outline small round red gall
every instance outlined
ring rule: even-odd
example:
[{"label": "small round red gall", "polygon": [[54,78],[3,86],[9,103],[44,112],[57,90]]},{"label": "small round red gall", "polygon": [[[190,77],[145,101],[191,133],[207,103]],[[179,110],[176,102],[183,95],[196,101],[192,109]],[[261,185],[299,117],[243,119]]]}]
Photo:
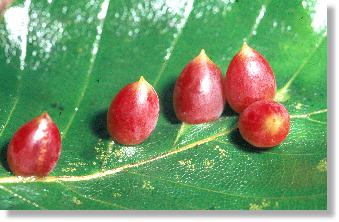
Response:
[{"label": "small round red gall", "polygon": [[157,93],[149,83],[142,77],[138,81],[127,85],[119,91],[113,100],[108,111],[107,118],[107,128],[112,138],[117,142],[124,145],[135,145],[141,143],[147,139],[155,128],[159,114],[159,101]]},{"label": "small round red gall", "polygon": [[181,73],[176,82],[173,95],[173,103],[175,112],[178,119],[184,122],[192,124],[197,124],[212,121],[218,119],[221,115],[223,111],[225,102],[223,91],[223,77],[220,68],[209,59],[203,50],[201,50],[200,54],[190,62],[186,66]]},{"label": "small round red gall", "polygon": [[59,158],[61,151],[61,137],[58,128],[46,112],[20,127],[12,138],[8,146],[7,157],[9,167],[14,174],[20,176],[38,176],[40,177],[48,175],[54,168]]},{"label": "small round red gall", "polygon": [[226,74],[225,85],[225,93],[226,99],[232,109],[239,113],[254,102],[260,100],[273,99],[276,92],[276,82],[274,74],[267,60],[259,53],[244,43],[241,49],[234,57],[230,63]]},{"label": "small round red gall", "polygon": [[287,136],[290,128],[290,117],[288,112],[286,108],[282,105],[276,102],[269,100],[262,100],[254,103],[249,106],[240,114],[239,121],[239,129],[240,133],[245,140],[252,145],[259,148],[268,148],[276,146],[283,142]]}]

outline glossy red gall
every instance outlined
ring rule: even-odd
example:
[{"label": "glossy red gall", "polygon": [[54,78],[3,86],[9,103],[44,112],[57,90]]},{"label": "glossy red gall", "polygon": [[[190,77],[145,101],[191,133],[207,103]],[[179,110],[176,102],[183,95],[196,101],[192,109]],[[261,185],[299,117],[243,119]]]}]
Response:
[{"label": "glossy red gall", "polygon": [[215,120],[219,118],[223,112],[225,101],[223,85],[223,77],[220,68],[209,59],[204,50],[201,50],[200,54],[187,64],[176,81],[173,96],[173,103],[175,112],[178,119],[186,123],[195,124],[203,123]]},{"label": "glossy red gall", "polygon": [[287,110],[282,104],[269,100],[262,100],[254,103],[249,106],[240,114],[239,121],[239,129],[240,133],[245,140],[249,143],[256,147],[261,148],[268,148],[276,146],[283,142],[287,136],[290,128],[290,118],[289,114]]},{"label": "glossy red gall", "polygon": [[7,154],[7,159],[9,167],[14,174],[20,176],[38,176],[40,177],[48,175],[54,168],[59,158],[61,151],[61,137],[58,128],[47,113],[47,111],[19,128],[13,136],[9,144]]},{"label": "glossy red gall", "polygon": [[225,85],[225,94],[227,102],[233,110],[239,113],[254,102],[261,100],[269,100],[274,98],[276,91],[276,80],[272,69],[268,62],[261,54],[244,43],[241,49],[234,57],[230,63],[226,74]]},{"label": "glossy red gall", "polygon": [[126,145],[134,145],[139,144],[146,140],[149,137],[156,126],[159,114],[159,101],[157,93],[151,85],[142,77],[141,77],[139,81],[128,84],[120,90],[113,100],[109,108],[107,115],[107,128],[112,138],[118,143]]}]

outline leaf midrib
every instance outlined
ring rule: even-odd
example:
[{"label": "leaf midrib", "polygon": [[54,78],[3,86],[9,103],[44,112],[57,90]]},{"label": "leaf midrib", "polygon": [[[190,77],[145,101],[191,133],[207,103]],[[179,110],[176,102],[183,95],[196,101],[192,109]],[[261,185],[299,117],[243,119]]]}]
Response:
[{"label": "leaf midrib", "polygon": [[[22,182],[23,183],[42,182],[46,183],[55,182],[71,182],[86,181],[100,178],[115,174],[126,170],[132,168],[138,167],[155,161],[160,160],[172,155],[183,152],[215,140],[222,136],[227,135],[237,128],[237,124],[229,129],[225,129],[220,132],[200,140],[191,143],[173,150],[167,149],[171,151],[163,153],[158,156],[132,163],[121,166],[108,170],[91,174],[79,176],[49,176],[42,178],[28,177],[30,178],[20,178],[13,176],[0,178],[0,184],[18,183]],[[302,118],[307,120],[309,116],[319,114],[327,112],[327,108],[322,110],[316,111],[300,115],[293,116],[292,119],[298,119]],[[284,154],[287,155],[296,155],[301,156],[305,154],[298,154],[292,153],[290,154]],[[283,155],[278,153],[271,152],[267,152],[268,154]],[[304,155],[310,155],[309,153]]]},{"label": "leaf midrib", "polygon": [[23,182],[27,183],[32,182],[69,182],[82,181],[86,181],[103,177],[118,173],[128,169],[141,166],[173,155],[196,147],[214,140],[219,137],[224,136],[228,134],[237,128],[236,124],[230,129],[225,129],[218,133],[205,138],[186,145],[171,151],[163,153],[161,155],[144,160],[139,161],[134,163],[128,164],[102,172],[99,172],[82,176],[49,176],[41,178],[30,177],[26,179],[24,178],[20,178],[13,176],[0,178],[0,184],[7,183],[14,183]]}]

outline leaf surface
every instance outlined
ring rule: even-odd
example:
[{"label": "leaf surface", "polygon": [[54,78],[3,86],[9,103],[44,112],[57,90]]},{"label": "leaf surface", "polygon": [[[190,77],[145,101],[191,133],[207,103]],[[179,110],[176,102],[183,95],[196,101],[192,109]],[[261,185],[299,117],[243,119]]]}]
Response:
[{"label": "leaf surface", "polygon": [[[0,209],[251,209],[327,209],[327,103],[327,68],[326,7],[324,3],[309,1],[251,1],[247,0],[183,1],[156,0],[152,1],[93,0],[89,1],[56,1],[18,0],[5,12],[0,24],[0,138],[1,151],[0,184]],[[268,151],[257,151],[242,140],[236,128],[237,115],[228,108],[218,121],[194,126],[179,123],[175,117],[172,106],[172,91],[175,80],[186,64],[204,48],[209,56],[225,73],[232,58],[240,48],[244,41],[263,54],[269,61],[275,73],[279,90],[276,99],[283,103],[291,114],[291,130],[287,139],[283,144]],[[126,84],[137,80],[141,74],[157,89],[161,102],[161,111],[156,130],[146,142],[137,146],[122,146],[111,141],[106,131],[106,113],[113,96]],[[63,141],[62,154],[57,166],[49,177],[42,179],[13,177],[6,164],[6,151],[9,140],[19,126],[46,110],[61,129]]]}]

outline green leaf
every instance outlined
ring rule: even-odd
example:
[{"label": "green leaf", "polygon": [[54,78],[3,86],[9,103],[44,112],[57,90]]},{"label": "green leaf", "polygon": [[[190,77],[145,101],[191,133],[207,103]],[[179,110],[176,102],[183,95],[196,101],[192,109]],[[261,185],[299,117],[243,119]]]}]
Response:
[{"label": "green leaf", "polygon": [[[58,1],[18,0],[5,12],[0,24],[0,140],[1,144],[0,191],[0,209],[251,209],[327,209],[327,137],[327,68],[326,5],[308,0],[302,1],[197,0],[177,1],[160,0],[148,1],[101,0],[81,1]],[[228,108],[218,121],[199,125],[189,125],[178,123],[173,112],[171,96],[174,82],[186,64],[204,48],[209,56],[225,73],[230,60],[240,48],[244,40],[268,59],[275,73],[279,90],[277,97],[288,109],[291,115],[291,130],[287,139],[282,145],[266,151],[258,151],[243,141],[236,128],[237,115]],[[111,141],[107,134],[105,126],[106,111],[114,95],[126,84],[137,80],[141,74],[157,89],[161,102],[161,113],[156,129],[147,141],[137,146],[121,146]],[[42,179],[13,177],[6,164],[6,151],[9,140],[19,126],[46,110],[61,129],[63,141],[62,154],[57,166],[50,176]]]}]

